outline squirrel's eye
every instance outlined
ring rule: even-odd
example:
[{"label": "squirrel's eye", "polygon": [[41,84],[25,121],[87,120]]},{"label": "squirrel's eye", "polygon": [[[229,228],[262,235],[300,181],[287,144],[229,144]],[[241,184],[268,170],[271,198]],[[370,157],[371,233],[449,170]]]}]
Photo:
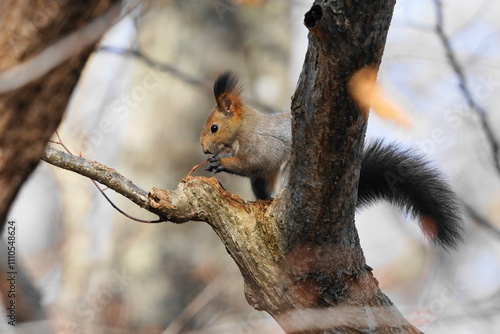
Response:
[{"label": "squirrel's eye", "polygon": [[218,131],[219,127],[217,124],[213,124],[210,129],[211,129],[212,134],[213,133],[216,133]]}]

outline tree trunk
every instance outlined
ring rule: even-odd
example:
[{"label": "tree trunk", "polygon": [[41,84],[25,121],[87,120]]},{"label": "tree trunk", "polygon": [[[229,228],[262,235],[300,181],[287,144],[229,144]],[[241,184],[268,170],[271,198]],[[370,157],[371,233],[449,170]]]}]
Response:
[{"label": "tree trunk", "polygon": [[[92,25],[93,30],[87,30],[87,35],[65,44],[55,44],[62,38],[86,25],[107,10],[117,0],[55,1],[1,0],[0,8],[0,90],[0,231],[4,230],[8,211],[20,188],[37,165],[47,144],[60,122],[77,81],[95,43],[119,12],[117,5],[97,22],[101,25]],[[7,304],[11,299],[8,295],[7,272],[15,272],[17,288],[15,300],[17,308],[16,321],[21,322],[41,320],[46,317],[40,302],[41,297],[24,273],[18,259],[14,266],[7,267],[7,252],[2,254],[2,265],[0,293]],[[51,68],[46,67],[59,57],[65,60]],[[43,333],[48,332],[45,324],[39,324],[38,332]],[[1,244],[2,251],[6,246]]]},{"label": "tree trunk", "polygon": [[[410,325],[382,292],[365,261],[354,222],[359,172],[368,112],[359,108],[352,99],[348,90],[349,79],[359,70],[367,66],[376,69],[380,64],[394,5],[394,0],[376,1],[361,1],[317,0],[305,17],[305,24],[310,31],[308,51],[292,105],[292,119],[293,140],[289,186],[282,196],[269,205],[239,202],[224,191],[202,186],[199,179],[189,178],[178,191],[165,193],[154,188],[151,193],[152,206],[164,210],[170,219],[181,216],[209,222],[223,241],[245,277],[245,293],[250,304],[271,314],[287,333],[419,333],[417,329]],[[207,209],[211,202],[218,202],[218,213]],[[186,206],[190,207],[189,213],[178,209]]]}]

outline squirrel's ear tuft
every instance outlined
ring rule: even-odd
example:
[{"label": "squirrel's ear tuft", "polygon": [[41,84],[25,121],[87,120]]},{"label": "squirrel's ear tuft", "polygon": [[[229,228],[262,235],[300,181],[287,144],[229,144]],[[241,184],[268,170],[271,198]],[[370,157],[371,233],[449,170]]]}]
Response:
[{"label": "squirrel's ear tuft", "polygon": [[226,70],[218,76],[214,84],[214,95],[217,100],[223,93],[227,93],[233,95],[241,95],[241,89],[238,84],[238,76],[234,72],[230,70]]},{"label": "squirrel's ear tuft", "polygon": [[226,70],[226,71],[220,74],[216,80],[214,84],[214,93],[215,97],[218,107],[225,111],[232,112],[238,112],[242,104],[241,93],[241,88],[238,83],[238,78],[236,74],[230,70]]}]

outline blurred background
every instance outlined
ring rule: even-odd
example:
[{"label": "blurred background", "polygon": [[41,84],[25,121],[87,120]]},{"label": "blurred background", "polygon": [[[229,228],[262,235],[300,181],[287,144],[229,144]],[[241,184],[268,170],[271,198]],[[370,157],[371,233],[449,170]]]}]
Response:
[{"label": "blurred background", "polygon": [[[375,114],[371,115],[366,139],[386,138],[422,152],[444,172],[463,203],[465,222],[465,241],[454,253],[437,249],[424,239],[416,223],[406,218],[398,209],[383,203],[359,212],[356,219],[364,252],[384,292],[413,324],[426,333],[497,333],[500,326],[500,168],[492,150],[500,139],[500,25],[500,1],[442,1],[443,26],[449,51],[436,31],[437,13],[434,0],[403,0],[397,2],[378,79],[386,94],[412,117],[410,130]],[[145,190],[155,187],[173,190],[194,165],[206,159],[199,146],[199,135],[207,116],[215,104],[210,86],[218,73],[229,68],[239,72],[247,102],[263,112],[288,110],[307,47],[307,29],[302,25],[304,13],[310,8],[313,0],[176,0],[145,1],[110,30],[88,63],[58,132],[66,146],[75,153],[114,168]],[[253,310],[244,298],[242,277],[221,242],[206,224],[193,222],[185,224],[143,224],[127,219],[112,208],[87,178],[41,163],[22,190],[8,217],[17,224],[18,258],[43,296],[43,301],[56,333],[284,333],[267,314]],[[221,174],[216,177],[229,190],[248,200],[253,200],[247,179]],[[146,220],[156,218],[108,190],[107,194],[127,213]],[[13,328],[0,321],[0,332],[7,333]],[[466,78],[466,87],[459,88],[459,74]],[[449,59],[457,59],[458,67],[453,68]],[[196,175],[209,175],[199,170]]]}]

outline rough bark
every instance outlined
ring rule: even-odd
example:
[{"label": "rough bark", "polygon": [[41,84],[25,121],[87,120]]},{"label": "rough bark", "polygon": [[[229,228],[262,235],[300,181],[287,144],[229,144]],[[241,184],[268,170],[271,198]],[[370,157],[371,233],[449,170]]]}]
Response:
[{"label": "rough bark", "polygon": [[[292,103],[293,133],[291,168],[288,191],[284,195],[284,207],[288,208],[283,214],[280,224],[285,232],[283,240],[285,252],[296,261],[307,263],[292,273],[293,286],[307,283],[308,289],[318,292],[314,299],[296,299],[299,308],[318,308],[361,305],[381,309],[393,309],[390,302],[380,291],[370,269],[366,264],[354,223],[354,217],[357,198],[357,188],[368,110],[361,110],[352,99],[348,89],[350,77],[365,66],[377,69],[380,64],[395,1],[316,1],[305,17],[305,24],[310,31],[308,52]],[[389,331],[413,331],[410,325],[397,322],[402,326]],[[401,318],[395,311],[390,317]],[[367,323],[365,329],[375,330]],[[363,323],[356,330],[363,331]],[[388,332],[387,328],[378,331]]]}]

